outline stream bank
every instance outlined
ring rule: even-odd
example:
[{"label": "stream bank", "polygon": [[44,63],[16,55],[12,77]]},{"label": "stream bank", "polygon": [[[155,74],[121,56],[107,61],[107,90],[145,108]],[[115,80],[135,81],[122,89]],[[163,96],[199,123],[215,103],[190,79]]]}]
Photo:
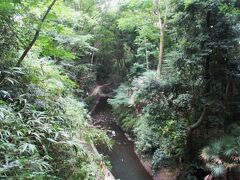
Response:
[{"label": "stream bank", "polygon": [[180,168],[174,169],[165,167],[154,174],[151,165],[151,160],[143,160],[137,152],[133,141],[127,133],[125,133],[117,123],[119,119],[113,115],[111,111],[111,105],[109,105],[107,101],[108,97],[104,96],[105,97],[99,97],[97,102],[91,115],[92,123],[96,127],[106,130],[111,138],[116,142],[111,152],[106,147],[102,146],[96,146],[98,152],[108,157],[108,159],[111,163],[112,167],[111,172],[116,179],[125,180],[176,180],[180,173]]},{"label": "stream bank", "polygon": [[111,163],[112,167],[111,171],[113,175],[116,179],[127,180],[152,180],[153,178],[148,172],[142,164],[139,158],[135,152],[134,143],[128,139],[125,135],[123,130],[116,123],[116,118],[112,115],[111,110],[111,106],[107,104],[107,98],[101,98],[96,108],[96,109],[92,115],[92,123],[96,126],[106,129],[110,136],[115,142],[112,150],[110,151],[105,147],[100,145],[96,147],[98,152],[108,157],[108,158]]}]

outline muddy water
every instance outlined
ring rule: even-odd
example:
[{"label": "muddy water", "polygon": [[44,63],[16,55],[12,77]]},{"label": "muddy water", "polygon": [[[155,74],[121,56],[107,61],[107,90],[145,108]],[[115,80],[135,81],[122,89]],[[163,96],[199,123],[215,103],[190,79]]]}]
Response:
[{"label": "muddy water", "polygon": [[138,158],[134,152],[134,146],[133,142],[129,141],[124,135],[124,133],[121,129],[115,122],[112,115],[111,114],[109,106],[107,105],[105,99],[98,104],[97,111],[93,117],[95,119],[98,121],[101,121],[100,125],[105,127],[104,128],[108,129],[110,134],[112,138],[115,142],[114,148],[110,151],[109,151],[102,146],[97,146],[99,153],[106,155],[111,163],[112,167],[111,171],[113,175],[114,175],[116,179],[125,180],[151,180],[153,179],[144,168],[140,162]]}]

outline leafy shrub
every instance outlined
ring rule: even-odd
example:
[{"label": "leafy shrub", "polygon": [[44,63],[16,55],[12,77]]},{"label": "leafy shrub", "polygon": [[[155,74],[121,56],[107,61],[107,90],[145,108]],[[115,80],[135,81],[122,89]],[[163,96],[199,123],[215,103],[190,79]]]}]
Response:
[{"label": "leafy shrub", "polygon": [[184,149],[186,142],[186,130],[187,122],[183,119],[176,121],[178,120],[171,120],[169,119],[159,130],[161,138],[160,137],[161,144],[160,142],[160,147],[164,152],[170,156],[182,157],[184,154]]},{"label": "leafy shrub", "polygon": [[131,67],[129,75],[128,73],[128,78],[131,79],[132,79],[139,76],[140,75],[145,71],[144,64],[134,63]]},{"label": "leafy shrub", "polygon": [[115,109],[119,108],[121,106],[128,106],[129,104],[129,95],[130,87],[128,85],[124,84],[120,85],[116,91],[116,96],[115,94],[114,98],[108,100],[108,101],[113,107]]},{"label": "leafy shrub", "polygon": [[[88,116],[84,107],[83,103],[79,102],[73,94],[75,83],[69,79],[61,68],[50,61],[38,61],[36,54],[32,54],[22,69],[14,69],[6,74],[5,80],[0,88],[0,95],[1,99],[0,104],[0,177],[5,178],[27,179],[28,178],[33,179],[37,178],[44,179],[67,178],[94,179],[101,174],[99,166],[100,158],[95,155],[87,148],[88,144],[101,141],[109,142],[107,135],[103,132],[95,129],[88,124]],[[34,58],[34,64],[31,59]]]},{"label": "leafy shrub", "polygon": [[131,115],[129,116],[125,116],[127,117],[123,118],[122,122],[122,126],[124,130],[129,131],[131,131],[135,128],[138,118],[135,117]]},{"label": "leafy shrub", "polygon": [[160,138],[156,132],[154,131],[153,127],[149,126],[147,122],[142,116],[141,118],[137,123],[136,128],[133,130],[136,137],[136,142],[135,140],[136,147],[138,151],[139,152],[143,154],[150,153],[150,155],[152,151],[158,147],[160,142],[159,139]]},{"label": "leafy shrub", "polygon": [[224,137],[214,140],[213,141],[209,143],[209,145],[203,148],[200,156],[206,163],[207,168],[209,169],[214,177],[217,177],[225,174],[227,169],[230,168],[239,167],[240,157],[240,137],[224,136]]},{"label": "leafy shrub", "polygon": [[[109,102],[113,107],[113,111],[118,113],[122,119],[122,126],[127,130],[131,130],[134,132],[136,148],[141,154],[154,154],[156,149],[161,149],[161,151],[165,156],[177,158],[183,156],[186,142],[186,134],[187,122],[185,118],[178,115],[175,109],[190,107],[191,95],[185,94],[177,95],[177,87],[174,82],[162,81],[156,80],[156,71],[148,71],[133,79],[130,85],[121,85],[116,92],[117,93],[114,98],[109,100]],[[158,164],[154,159],[154,168],[157,168]],[[175,107],[179,106],[179,108]]]},{"label": "leafy shrub", "polygon": [[173,100],[174,105],[179,109],[183,110],[187,110],[190,109],[191,105],[192,97],[192,95],[188,94],[181,94],[179,95],[178,95],[176,99]]},{"label": "leafy shrub", "polygon": [[[63,66],[68,74],[69,74],[70,78],[76,82],[77,82],[80,87],[85,93],[90,92],[91,88],[95,85],[96,77],[96,76],[93,70],[92,69],[90,64],[85,64],[73,62],[67,62],[69,63],[64,63]],[[86,94],[83,95],[86,96]]]},{"label": "leafy shrub", "polygon": [[158,170],[158,168],[168,165],[169,165],[168,160],[169,162],[169,156],[165,154],[162,150],[158,148],[159,149],[156,149],[153,155],[152,162],[152,167],[154,171]]}]

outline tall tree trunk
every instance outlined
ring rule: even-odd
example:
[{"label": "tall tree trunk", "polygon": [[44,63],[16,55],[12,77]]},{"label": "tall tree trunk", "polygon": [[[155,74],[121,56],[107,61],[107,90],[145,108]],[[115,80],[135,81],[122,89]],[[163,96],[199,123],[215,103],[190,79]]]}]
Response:
[{"label": "tall tree trunk", "polygon": [[164,43],[164,26],[162,23],[160,30],[160,36],[159,51],[159,59],[157,69],[157,79],[160,79],[161,75],[163,61],[163,57]]},{"label": "tall tree trunk", "polygon": [[32,40],[24,51],[20,58],[19,58],[18,62],[18,66],[21,65],[22,62],[27,55],[29,51],[30,51],[32,47],[35,43],[39,36],[41,29],[41,28],[43,24],[46,19],[47,16],[56,2],[58,0],[53,0],[52,2],[45,13],[43,17],[40,21],[40,23],[37,30],[36,31],[34,36]]},{"label": "tall tree trunk", "polygon": [[90,62],[91,66],[92,66],[94,62],[94,57],[95,53],[94,50],[92,51],[91,60]]},{"label": "tall tree trunk", "polygon": [[157,68],[157,79],[160,79],[162,70],[164,48],[164,35],[165,27],[167,19],[167,13],[168,9],[166,0],[165,2],[165,10],[164,14],[162,14],[161,9],[161,5],[160,1],[162,0],[155,0],[157,8],[158,21],[158,25],[160,30],[160,35],[159,52],[159,56]]}]

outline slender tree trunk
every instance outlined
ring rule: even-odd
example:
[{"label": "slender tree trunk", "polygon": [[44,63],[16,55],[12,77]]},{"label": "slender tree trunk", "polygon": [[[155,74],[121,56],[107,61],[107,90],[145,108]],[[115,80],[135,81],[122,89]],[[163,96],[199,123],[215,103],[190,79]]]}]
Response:
[{"label": "slender tree trunk", "polygon": [[91,66],[92,66],[94,62],[94,54],[95,56],[94,50],[92,51],[91,60],[90,62]]},{"label": "slender tree trunk", "polygon": [[161,4],[160,1],[162,0],[155,0],[158,10],[157,8],[158,13],[157,11],[158,19],[158,23],[160,31],[160,35],[159,52],[159,56],[157,68],[157,79],[160,79],[162,71],[163,58],[164,50],[164,35],[165,27],[167,19],[167,14],[168,6],[167,8],[167,3],[165,0],[165,10],[164,14],[162,14],[160,4]]},{"label": "slender tree trunk", "polygon": [[162,24],[160,28],[160,36],[159,51],[159,59],[157,69],[157,79],[160,79],[161,75],[163,61],[163,57],[164,43],[164,25]]},{"label": "slender tree trunk", "polygon": [[32,47],[35,43],[39,36],[41,29],[41,28],[43,24],[46,19],[46,18],[54,5],[55,4],[57,0],[53,0],[52,2],[45,13],[43,17],[40,21],[40,25],[39,25],[37,30],[36,31],[34,36],[32,40],[24,51],[20,58],[19,58],[18,62],[18,66],[21,65],[22,61],[24,60],[28,53],[31,49]]}]

